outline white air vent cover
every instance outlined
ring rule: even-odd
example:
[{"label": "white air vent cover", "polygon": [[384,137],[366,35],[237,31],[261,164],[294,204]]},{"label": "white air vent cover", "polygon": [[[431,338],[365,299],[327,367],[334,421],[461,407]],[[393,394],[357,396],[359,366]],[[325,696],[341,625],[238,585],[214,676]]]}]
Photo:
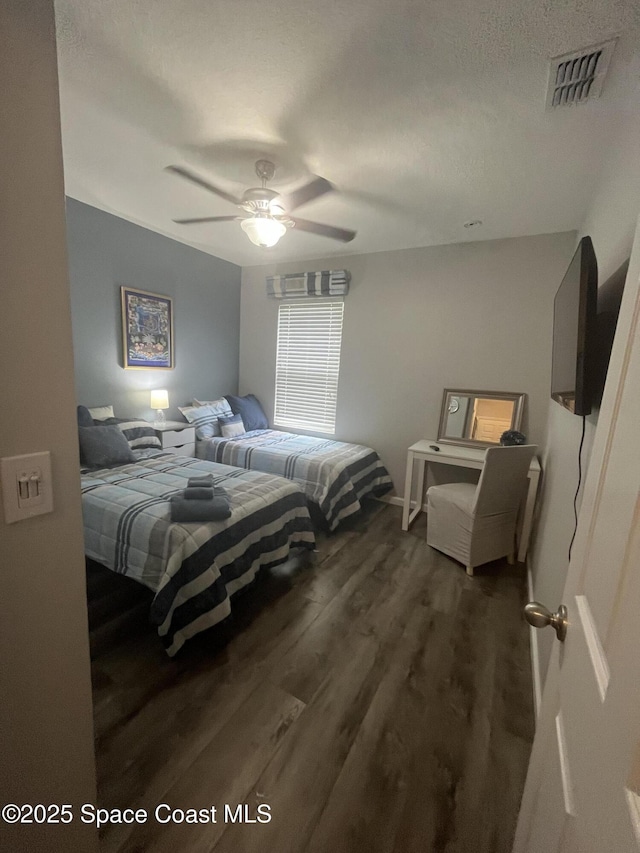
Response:
[{"label": "white air vent cover", "polygon": [[547,109],[580,103],[599,97],[616,40],[617,39],[552,59],[550,70],[546,104]]}]

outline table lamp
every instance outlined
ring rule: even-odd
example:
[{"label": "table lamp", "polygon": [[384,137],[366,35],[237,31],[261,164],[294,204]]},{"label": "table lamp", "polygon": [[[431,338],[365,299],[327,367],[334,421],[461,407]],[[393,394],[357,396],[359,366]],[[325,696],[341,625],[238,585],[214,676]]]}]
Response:
[{"label": "table lamp", "polygon": [[156,409],[156,417],[155,424],[158,426],[163,426],[166,422],[164,410],[169,408],[168,393],[164,388],[159,390],[152,390],[150,397],[150,405],[152,409]]}]

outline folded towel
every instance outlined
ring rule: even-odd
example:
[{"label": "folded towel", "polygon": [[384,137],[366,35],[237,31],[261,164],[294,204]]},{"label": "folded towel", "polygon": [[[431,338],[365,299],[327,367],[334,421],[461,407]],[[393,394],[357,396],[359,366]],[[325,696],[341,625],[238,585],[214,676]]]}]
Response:
[{"label": "folded towel", "polygon": [[184,489],[183,496],[185,500],[211,500],[214,496],[214,487],[188,487]]},{"label": "folded towel", "polygon": [[214,488],[214,480],[212,474],[207,474],[209,475],[205,475],[194,477],[188,479],[187,487],[205,487]]},{"label": "folded towel", "polygon": [[201,522],[223,520],[232,515],[227,495],[218,495],[209,500],[185,500],[182,495],[175,495],[170,498],[171,510],[171,521],[176,522]]}]

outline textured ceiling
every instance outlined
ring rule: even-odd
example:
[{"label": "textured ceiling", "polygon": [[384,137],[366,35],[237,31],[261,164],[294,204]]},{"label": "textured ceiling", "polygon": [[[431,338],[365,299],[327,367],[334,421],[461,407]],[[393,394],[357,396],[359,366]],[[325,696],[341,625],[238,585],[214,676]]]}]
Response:
[{"label": "textured ceiling", "polygon": [[[608,146],[629,109],[637,110],[640,91],[640,4],[635,0],[414,0],[313,0],[56,0],[66,188],[70,196],[231,261],[245,265],[569,230],[581,225]],[[233,205],[164,171],[168,163],[186,166],[236,195],[255,184],[254,161],[265,154],[277,164],[274,189],[290,188],[319,173],[339,190],[298,209],[302,217],[359,231],[349,245],[290,230],[273,250],[251,245],[237,222],[180,226],[172,218],[235,214]],[[619,38],[600,100],[551,112],[544,109],[549,58],[614,36]],[[465,230],[464,222],[478,218],[484,225]]]}]

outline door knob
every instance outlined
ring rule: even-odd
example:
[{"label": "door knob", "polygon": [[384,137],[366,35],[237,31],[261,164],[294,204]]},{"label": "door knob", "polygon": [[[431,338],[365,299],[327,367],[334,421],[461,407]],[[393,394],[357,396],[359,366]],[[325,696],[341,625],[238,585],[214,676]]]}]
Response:
[{"label": "door knob", "polygon": [[548,608],[538,602],[534,601],[525,605],[524,610],[524,614],[527,621],[532,627],[541,628],[550,625],[555,629],[558,640],[561,642],[565,641],[568,623],[567,614],[567,608],[563,605],[559,605],[557,613],[551,613]]}]

